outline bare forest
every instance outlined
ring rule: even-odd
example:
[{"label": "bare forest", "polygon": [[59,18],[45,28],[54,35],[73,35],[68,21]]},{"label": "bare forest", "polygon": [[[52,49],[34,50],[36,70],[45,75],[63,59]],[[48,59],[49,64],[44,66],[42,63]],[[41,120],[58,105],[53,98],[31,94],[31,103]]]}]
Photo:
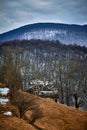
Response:
[{"label": "bare forest", "polygon": [[[51,91],[57,94],[58,102],[63,104],[67,104],[69,106],[73,106],[77,108],[81,108],[85,110],[87,110],[87,48],[75,45],[64,45],[57,41],[56,42],[52,41],[31,40],[29,41],[25,40],[27,41],[13,41],[7,42],[2,45],[0,45],[0,82],[5,83],[11,90],[12,91],[21,89],[25,91],[28,91],[39,96],[41,91],[42,91],[44,95],[44,91],[46,92]],[[52,94],[48,94],[50,95],[47,97],[52,97],[54,96],[49,96]]]}]

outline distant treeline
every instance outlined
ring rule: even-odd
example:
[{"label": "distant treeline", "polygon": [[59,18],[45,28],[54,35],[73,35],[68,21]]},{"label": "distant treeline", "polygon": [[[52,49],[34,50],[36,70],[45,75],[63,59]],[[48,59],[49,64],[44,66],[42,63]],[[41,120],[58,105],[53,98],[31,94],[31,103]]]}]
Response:
[{"label": "distant treeline", "polygon": [[[38,80],[53,82],[53,84],[58,91],[60,96],[59,97],[59,102],[61,103],[65,103],[65,104],[77,107],[81,107],[86,110],[87,110],[87,60],[87,49],[85,46],[71,45],[66,45],[62,44],[58,41],[49,41],[35,40],[34,39],[27,41],[29,40],[17,41],[19,40],[11,41],[7,42],[0,45],[0,82],[5,82],[8,86],[17,88],[27,89],[31,87],[30,82],[35,79],[40,79]],[[50,84],[47,88],[51,88]],[[41,90],[36,90],[39,91]]]}]

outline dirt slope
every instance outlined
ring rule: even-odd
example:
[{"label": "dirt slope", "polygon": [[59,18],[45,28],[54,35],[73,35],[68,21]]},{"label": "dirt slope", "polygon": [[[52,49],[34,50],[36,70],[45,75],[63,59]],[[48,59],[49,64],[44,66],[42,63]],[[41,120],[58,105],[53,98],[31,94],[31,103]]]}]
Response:
[{"label": "dirt slope", "polygon": [[40,101],[40,106],[43,112],[44,117],[41,119],[36,121],[36,124],[43,127],[43,125],[45,129],[48,130],[87,130],[87,112],[84,112],[78,109],[77,109],[70,107],[64,106],[66,105],[57,104],[51,101],[49,101],[42,99],[42,101]]},{"label": "dirt slope", "polygon": [[[13,116],[11,117],[0,114],[0,130],[37,130],[35,129],[42,130],[87,130],[87,112],[85,112],[81,110],[70,107],[60,104],[58,104],[48,99],[41,98],[27,93],[25,92],[20,91],[19,93],[21,93],[18,95],[22,95],[23,99],[24,97],[26,101],[27,100],[30,98],[32,98],[38,105],[40,110],[42,111],[43,115],[42,117],[35,120],[34,125],[29,124],[29,120],[31,119],[32,111],[30,110],[26,111],[24,115],[21,119],[15,116],[17,114],[13,114]],[[15,113],[16,113],[16,107],[14,111],[13,108],[15,107],[13,107],[9,105],[8,104],[8,108],[14,112]],[[17,95],[16,99],[18,97]]]},{"label": "dirt slope", "polygon": [[36,130],[34,127],[29,124],[27,124],[24,120],[14,117],[9,117],[1,115],[0,116],[0,130]]}]

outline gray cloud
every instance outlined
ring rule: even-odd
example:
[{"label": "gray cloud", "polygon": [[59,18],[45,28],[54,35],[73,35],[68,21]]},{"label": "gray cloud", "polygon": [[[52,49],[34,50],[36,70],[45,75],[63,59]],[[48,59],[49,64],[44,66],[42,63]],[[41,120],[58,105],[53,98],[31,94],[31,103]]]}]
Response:
[{"label": "gray cloud", "polygon": [[16,28],[27,24],[39,22],[60,22],[65,23],[82,24],[87,24],[87,8],[87,0],[53,0],[13,0],[0,0],[0,33]]}]

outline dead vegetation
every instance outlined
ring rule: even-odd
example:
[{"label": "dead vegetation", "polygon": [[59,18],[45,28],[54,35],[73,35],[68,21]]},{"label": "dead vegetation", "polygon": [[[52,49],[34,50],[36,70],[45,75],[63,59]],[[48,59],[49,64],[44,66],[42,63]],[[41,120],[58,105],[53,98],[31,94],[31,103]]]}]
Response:
[{"label": "dead vegetation", "polygon": [[[41,98],[36,96],[22,91],[18,91],[18,92],[15,96],[13,101],[11,105],[10,102],[7,105],[8,109],[12,111],[13,112],[13,116],[11,117],[5,116],[0,113],[0,130],[35,130],[39,129],[37,130],[87,130],[87,112],[85,112],[81,110],[71,107],[66,106],[61,104],[58,104],[48,99]],[[21,116],[20,113],[20,109],[21,111]],[[1,111],[1,106],[0,109]]]}]

